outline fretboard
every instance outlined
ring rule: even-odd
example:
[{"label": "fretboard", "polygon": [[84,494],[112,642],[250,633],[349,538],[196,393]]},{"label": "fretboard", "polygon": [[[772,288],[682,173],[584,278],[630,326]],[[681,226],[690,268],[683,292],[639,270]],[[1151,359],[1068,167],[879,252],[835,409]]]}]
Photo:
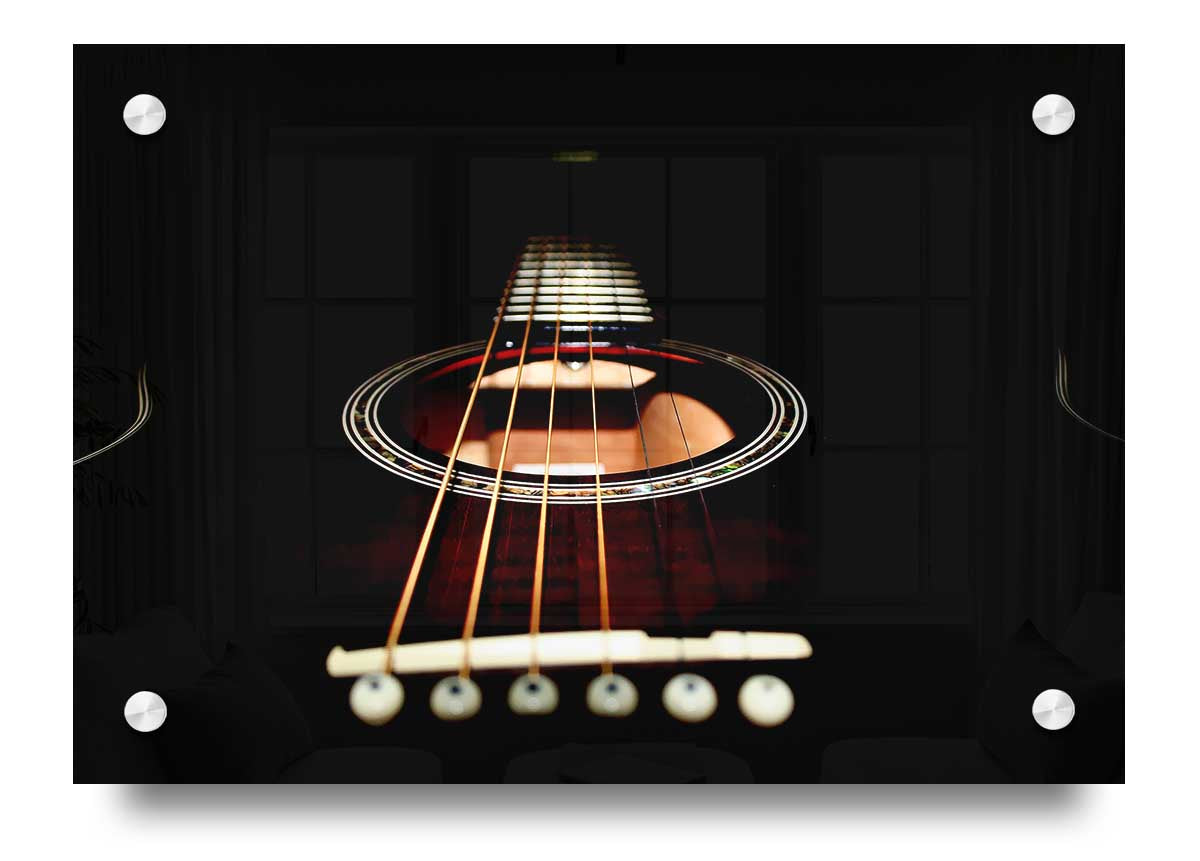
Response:
[{"label": "fretboard", "polygon": [[636,272],[630,263],[615,251],[614,246],[566,237],[531,237],[518,259],[504,305],[503,323],[526,323],[532,306],[534,322],[544,325],[559,322],[564,331],[584,330],[590,323],[595,330],[633,329],[652,323],[654,318]]}]

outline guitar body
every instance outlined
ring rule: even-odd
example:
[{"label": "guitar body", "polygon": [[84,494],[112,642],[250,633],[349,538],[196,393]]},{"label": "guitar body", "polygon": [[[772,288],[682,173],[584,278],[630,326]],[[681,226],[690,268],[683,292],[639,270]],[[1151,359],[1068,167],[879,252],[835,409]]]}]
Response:
[{"label": "guitar body", "polygon": [[[752,361],[674,342],[607,349],[594,359],[603,379],[596,403],[613,627],[700,628],[775,604],[793,588],[803,549],[769,524],[772,464],[802,432],[806,418],[802,399],[782,378]],[[344,423],[352,443],[377,466],[409,480],[396,483],[416,523],[430,508],[485,347],[482,341],[410,359],[371,377],[347,402]],[[550,630],[597,626],[597,541],[590,389],[578,383],[586,368],[561,348],[551,452],[543,625]],[[518,358],[510,347],[492,357],[471,418],[427,562],[430,573],[413,603],[423,608],[422,623],[433,629],[461,624],[471,585]],[[537,347],[525,367],[511,433],[479,621],[482,628],[506,631],[528,625],[549,404],[545,350]],[[419,531],[405,530],[397,555],[416,553]]]},{"label": "guitar body", "polygon": [[[695,344],[654,337],[655,321],[632,267],[606,247],[560,237],[534,237],[517,258],[487,339],[405,359],[368,377],[347,399],[341,420],[348,440],[372,465],[395,477],[398,528],[389,532],[385,565],[371,587],[400,593],[384,647],[332,650],[326,664],[331,676],[357,676],[350,704],[368,724],[389,721],[404,699],[394,674],[459,671],[436,685],[430,700],[437,716],[456,721],[478,713],[481,696],[470,674],[476,670],[528,670],[514,684],[509,701],[516,713],[548,713],[545,698],[555,687],[539,668],[597,665],[602,672],[588,690],[588,706],[596,714],[619,718],[637,708],[635,683],[614,673],[614,664],[806,659],[812,649],[799,633],[721,630],[761,621],[793,603],[804,548],[771,528],[772,466],[793,447],[807,426],[807,408],[799,392],[780,374],[754,361]],[[717,699],[708,681],[684,673],[664,701],[679,720],[705,720]],[[747,718],[771,726],[791,713],[791,692],[776,677],[756,676]]]}]

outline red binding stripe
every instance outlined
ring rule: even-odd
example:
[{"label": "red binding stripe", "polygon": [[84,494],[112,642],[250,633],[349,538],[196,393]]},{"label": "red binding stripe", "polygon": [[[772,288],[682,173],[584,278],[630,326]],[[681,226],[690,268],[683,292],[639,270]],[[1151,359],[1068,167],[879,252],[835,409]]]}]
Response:
[{"label": "red binding stripe", "polygon": [[[593,350],[593,354],[618,355],[626,355],[633,354],[653,356],[692,364],[702,364],[701,360],[657,350],[635,347],[598,347]],[[461,369],[479,364],[484,356],[479,355],[459,360],[430,373],[423,377],[419,382],[425,382]],[[517,357],[521,351],[514,349],[493,352],[493,358],[498,360]],[[570,353],[588,353],[587,345],[581,346],[560,346],[559,355]],[[554,349],[550,346],[541,346],[528,349],[530,354],[551,354]]]}]

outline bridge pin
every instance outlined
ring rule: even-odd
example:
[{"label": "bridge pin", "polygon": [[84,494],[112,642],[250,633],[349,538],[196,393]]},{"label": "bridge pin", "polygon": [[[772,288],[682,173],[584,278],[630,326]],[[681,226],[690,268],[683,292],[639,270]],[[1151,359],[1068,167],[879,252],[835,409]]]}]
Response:
[{"label": "bridge pin", "polygon": [[558,705],[558,692],[555,683],[544,675],[531,673],[520,676],[513,683],[508,692],[508,703],[513,712],[519,715],[543,715],[552,713]]},{"label": "bridge pin", "polygon": [[752,676],[745,681],[739,690],[738,699],[739,708],[747,719],[760,727],[771,727],[779,725],[789,718],[794,708],[794,696],[788,684],[776,676],[763,674]]},{"label": "bridge pin", "polygon": [[371,726],[379,726],[387,723],[400,711],[404,701],[404,690],[399,680],[391,674],[377,673],[367,673],[357,679],[351,689],[349,698],[351,710],[360,719]]},{"label": "bridge pin", "polygon": [[693,723],[704,721],[712,715],[717,705],[717,694],[711,683],[702,676],[692,673],[682,673],[672,678],[664,687],[662,697],[665,708],[674,717],[684,722]]},{"label": "bridge pin", "polygon": [[482,698],[479,687],[470,679],[462,676],[454,675],[440,680],[433,688],[430,699],[431,709],[437,717],[449,721],[464,720],[474,716],[480,709]]},{"label": "bridge pin", "polygon": [[589,685],[587,691],[587,704],[593,713],[600,716],[615,717],[629,716],[636,708],[638,703],[637,689],[629,679],[619,674],[605,673],[595,678]]}]

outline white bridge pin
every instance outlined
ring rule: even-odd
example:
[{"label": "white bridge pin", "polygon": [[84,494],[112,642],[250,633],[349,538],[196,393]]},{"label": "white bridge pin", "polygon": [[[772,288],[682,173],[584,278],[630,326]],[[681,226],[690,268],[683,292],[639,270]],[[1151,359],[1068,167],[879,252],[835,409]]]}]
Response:
[{"label": "white bridge pin", "polygon": [[702,722],[712,715],[717,705],[717,694],[712,684],[702,676],[692,673],[681,673],[672,678],[664,687],[662,695],[664,706],[671,715],[679,720],[690,723]]},{"label": "white bridge pin", "polygon": [[739,708],[748,720],[761,727],[774,727],[786,721],[794,710],[794,696],[789,686],[781,679],[773,675],[761,674],[752,676],[745,681],[739,690],[738,699]]},{"label": "white bridge pin", "polygon": [[518,677],[509,688],[508,703],[512,711],[519,715],[543,715],[552,713],[558,705],[558,692],[555,683],[545,675],[529,673]]},{"label": "white bridge pin", "polygon": [[382,673],[367,673],[357,679],[351,689],[349,699],[352,712],[361,720],[372,726],[381,726],[392,720],[402,707],[404,700],[403,686],[394,675]]},{"label": "white bridge pin", "polygon": [[587,691],[587,703],[590,710],[596,715],[608,717],[621,717],[628,716],[636,709],[638,702],[637,689],[629,679],[621,675],[612,673],[605,673],[596,677],[589,685]]},{"label": "white bridge pin", "polygon": [[464,676],[454,675],[442,679],[434,687],[431,693],[430,702],[433,713],[441,719],[449,721],[464,720],[474,716],[480,710],[482,699],[481,691],[475,682]]}]

